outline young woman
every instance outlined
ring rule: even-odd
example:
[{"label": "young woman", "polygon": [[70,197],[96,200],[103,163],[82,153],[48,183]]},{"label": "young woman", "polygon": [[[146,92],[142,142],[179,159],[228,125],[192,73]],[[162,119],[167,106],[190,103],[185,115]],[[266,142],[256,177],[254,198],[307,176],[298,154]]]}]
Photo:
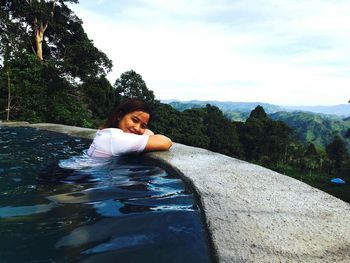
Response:
[{"label": "young woman", "polygon": [[91,157],[106,157],[115,156],[127,153],[147,151],[159,151],[168,150],[172,145],[172,141],[167,137],[163,135],[156,135],[146,127],[151,120],[152,116],[152,111],[148,104],[142,100],[136,99],[128,99],[118,106],[114,112],[107,121],[98,131],[88,151],[88,155]]}]

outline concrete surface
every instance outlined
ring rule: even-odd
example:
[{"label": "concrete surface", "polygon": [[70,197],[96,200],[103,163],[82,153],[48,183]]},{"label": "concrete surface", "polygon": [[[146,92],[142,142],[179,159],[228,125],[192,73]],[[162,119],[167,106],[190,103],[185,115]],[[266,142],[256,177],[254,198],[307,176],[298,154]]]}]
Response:
[{"label": "concrete surface", "polygon": [[[350,262],[350,205],[336,198],[292,178],[277,173],[262,167],[202,149],[183,145],[175,143],[171,150],[166,152],[155,152],[146,154],[178,171],[185,181],[192,185],[198,195],[205,213],[206,222],[216,253],[216,260],[222,262]],[[33,124],[29,126],[67,133],[88,138],[93,138],[95,130],[51,124]]]},{"label": "concrete surface", "polygon": [[221,262],[350,262],[350,205],[330,195],[292,178],[277,173],[265,168],[209,151],[179,144],[175,144],[169,152],[152,153],[153,156],[177,168],[192,183],[200,197],[206,217],[207,225],[220,263]]}]

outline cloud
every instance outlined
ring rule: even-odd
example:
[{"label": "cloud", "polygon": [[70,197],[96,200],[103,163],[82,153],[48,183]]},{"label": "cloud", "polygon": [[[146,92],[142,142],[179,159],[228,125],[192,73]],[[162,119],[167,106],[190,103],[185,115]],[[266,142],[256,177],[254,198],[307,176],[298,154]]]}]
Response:
[{"label": "cloud", "polygon": [[348,97],[347,87],[349,87],[350,38],[347,33],[350,29],[350,18],[346,11],[350,9],[350,1],[324,1],[320,0],[298,1],[287,0],[279,3],[274,0],[217,1],[201,0],[187,1],[183,0],[171,1],[152,0],[122,1],[105,0],[98,7],[88,0],[72,8],[83,20],[85,29],[97,47],[106,53],[114,62],[114,68],[109,77],[112,83],[125,71],[133,69],[142,75],[149,88],[153,90],[158,98],[165,99],[175,98],[182,99],[209,99],[243,101],[261,101],[282,104],[295,105],[334,104],[344,103]]}]

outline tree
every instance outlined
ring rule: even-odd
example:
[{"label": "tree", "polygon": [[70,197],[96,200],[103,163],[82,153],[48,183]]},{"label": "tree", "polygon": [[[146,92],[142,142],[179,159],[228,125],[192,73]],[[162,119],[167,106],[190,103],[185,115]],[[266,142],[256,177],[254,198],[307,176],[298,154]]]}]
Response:
[{"label": "tree", "polygon": [[92,113],[92,117],[96,120],[100,120],[105,119],[108,115],[113,109],[115,104],[115,97],[114,90],[112,86],[105,76],[102,76],[98,78],[93,78],[87,79],[82,85],[82,90],[85,95],[84,100],[88,106],[88,107]]},{"label": "tree", "polygon": [[209,147],[210,150],[222,153],[226,155],[231,156],[240,157],[242,152],[242,148],[239,142],[238,135],[235,126],[225,117],[223,113],[218,107],[207,104],[205,109],[204,124],[206,129],[205,132],[208,137],[210,142]]},{"label": "tree", "polygon": [[[114,102],[114,94],[111,86],[106,79],[106,74],[112,69],[112,63],[105,54],[96,48],[83,30],[82,21],[68,8],[67,3],[77,3],[77,0],[5,0],[0,2],[0,66],[1,82],[0,91],[1,96],[0,103],[1,109],[8,108],[3,97],[9,93],[5,90],[8,86],[3,83],[7,72],[10,72],[12,105],[16,105],[16,109],[11,111],[11,115],[18,119],[24,119],[28,121],[53,121],[67,124],[91,126],[91,110],[98,110],[93,117],[101,117],[101,110],[108,110]],[[94,95],[98,101],[94,103],[90,100]],[[94,107],[100,102],[100,107]],[[92,89],[101,89],[96,92]]]},{"label": "tree", "polygon": [[104,75],[111,69],[112,63],[103,52],[99,51],[88,38],[82,27],[82,22],[68,7],[66,3],[77,3],[77,0],[13,0],[3,0],[0,5],[0,13],[2,20],[1,27],[2,39],[8,39],[14,32],[17,33],[16,41],[11,41],[24,50],[34,53],[39,61],[53,59],[56,63],[56,67],[61,67],[61,74],[65,74],[71,81],[75,78],[83,79],[87,77]]},{"label": "tree", "polygon": [[255,162],[279,171],[284,172],[288,164],[289,156],[293,150],[292,129],[284,123],[280,121],[274,121],[269,119],[262,106],[257,106],[251,113],[249,117],[245,123],[236,124],[239,137],[239,139],[244,148],[244,153],[245,159]]},{"label": "tree", "polygon": [[312,175],[312,171],[316,170],[320,165],[320,157],[313,143],[309,143],[307,146],[307,147],[302,160],[303,160],[302,169],[308,171],[310,179]]},{"label": "tree", "polygon": [[[1,73],[3,74],[9,72],[11,80],[11,103],[13,108],[11,112],[12,118],[15,119],[31,121],[36,122],[45,120],[44,114],[45,116],[47,101],[47,95],[46,90],[43,86],[42,75],[42,70],[43,66],[38,63],[35,56],[29,53],[25,53],[18,55],[18,58],[13,58],[5,63],[7,69]],[[5,107],[4,102],[1,107],[1,109]],[[5,87],[1,84],[2,89]]]},{"label": "tree", "polygon": [[326,146],[326,150],[327,154],[328,157],[331,162],[330,173],[337,172],[341,167],[343,162],[348,158],[348,154],[346,148],[345,142],[337,135],[333,137],[333,141]]},{"label": "tree", "polygon": [[266,113],[263,107],[259,105],[252,111],[251,112],[249,118],[246,120],[249,121],[255,119],[262,120],[260,121],[264,120],[267,120],[268,118]]},{"label": "tree", "polygon": [[348,128],[347,132],[346,130],[345,138],[350,138],[350,128]]},{"label": "tree", "polygon": [[65,10],[69,10],[65,3],[65,2],[72,3],[77,3],[77,0],[52,0],[48,1],[28,0],[23,1],[17,0],[10,1],[2,1],[1,5],[1,9],[8,12],[12,22],[22,29],[22,33],[24,33],[28,36],[32,36],[30,41],[30,45],[36,56],[38,60],[43,61],[43,44],[45,33],[48,27],[49,23],[52,23],[55,18],[57,9],[60,9],[60,11]]},{"label": "tree", "polygon": [[134,71],[135,70],[131,70],[121,74],[120,78],[116,80],[115,85],[114,84],[117,100],[121,100],[124,98],[137,98],[142,99],[151,104],[155,104],[155,97],[152,91],[147,88],[146,84],[142,78],[142,76]]},{"label": "tree", "polygon": [[[237,126],[240,141],[243,145],[245,154],[245,158],[250,161],[258,161],[263,156],[261,151],[263,142],[265,138],[265,132],[268,119],[263,107],[257,106],[250,114],[244,125]],[[270,157],[264,158],[266,163],[266,161]]]},{"label": "tree", "polygon": [[177,125],[180,134],[179,138],[179,142],[183,143],[187,145],[209,149],[210,147],[210,139],[206,131],[206,127],[204,121],[206,113],[205,109],[188,109],[180,113],[180,120]]}]

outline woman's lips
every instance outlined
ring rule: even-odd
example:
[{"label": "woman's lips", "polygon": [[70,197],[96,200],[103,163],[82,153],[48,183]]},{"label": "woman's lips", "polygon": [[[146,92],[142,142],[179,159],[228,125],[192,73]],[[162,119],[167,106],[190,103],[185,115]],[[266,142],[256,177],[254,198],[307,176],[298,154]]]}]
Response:
[{"label": "woman's lips", "polygon": [[140,134],[136,131],[132,129],[128,129],[128,130],[129,133],[138,134],[136,135]]}]

